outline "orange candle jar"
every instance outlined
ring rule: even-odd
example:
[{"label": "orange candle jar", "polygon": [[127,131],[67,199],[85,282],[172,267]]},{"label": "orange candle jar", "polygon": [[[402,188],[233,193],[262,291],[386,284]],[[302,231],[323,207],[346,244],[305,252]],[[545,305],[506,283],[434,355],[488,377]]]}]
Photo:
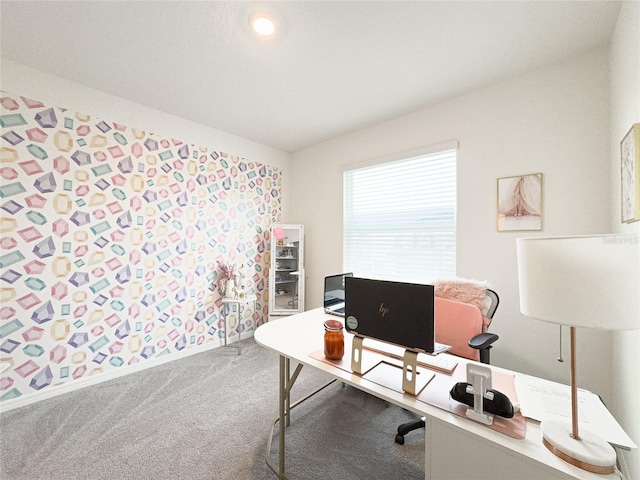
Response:
[{"label": "orange candle jar", "polygon": [[326,358],[330,360],[341,360],[344,354],[344,341],[343,326],[341,322],[337,320],[328,320],[324,322],[325,331],[324,336],[324,353]]}]

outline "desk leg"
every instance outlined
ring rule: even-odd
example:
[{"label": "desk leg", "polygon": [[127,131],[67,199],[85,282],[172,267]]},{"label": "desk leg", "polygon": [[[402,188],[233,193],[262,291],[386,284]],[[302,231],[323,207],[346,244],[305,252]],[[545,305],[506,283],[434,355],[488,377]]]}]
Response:
[{"label": "desk leg", "polygon": [[[279,362],[279,415],[271,430],[270,438],[267,444],[267,452],[265,457],[268,465],[277,474],[279,479],[283,480],[288,478],[285,472],[285,428],[290,425],[290,392],[302,368],[302,364],[299,364],[294,372],[293,376],[290,376],[290,359],[280,355]],[[270,455],[271,449],[271,439],[273,436],[273,427],[275,427],[275,423],[279,423],[279,455],[277,471],[271,461]],[[297,403],[300,403],[309,397],[305,397]]]},{"label": "desk leg", "polygon": [[[285,423],[287,427],[290,426],[290,389],[287,389],[284,401],[285,403],[284,407],[285,411]],[[291,378],[290,373],[290,359],[285,357],[285,377],[287,381]]]},{"label": "desk leg", "polygon": [[279,439],[279,456],[278,475],[279,479],[285,478],[285,429],[289,424],[289,401],[290,395],[286,385],[289,378],[290,359],[280,356],[280,385],[279,389],[280,393],[279,404],[279,416],[280,420]]},{"label": "desk leg", "polygon": [[[273,472],[277,473],[279,480],[286,480],[288,477],[285,472],[285,430],[290,424],[290,411],[298,405],[302,403],[336,381],[336,379],[331,380],[327,383],[292,404],[290,402],[290,396],[291,390],[297,379],[299,374],[303,367],[303,364],[298,364],[293,373],[290,372],[290,359],[281,355],[279,359],[279,398],[278,405],[279,409],[278,416],[272,425],[267,443],[265,458],[267,464]],[[280,428],[279,433],[279,457],[277,467],[271,458],[271,447],[275,425],[279,423]]]}]

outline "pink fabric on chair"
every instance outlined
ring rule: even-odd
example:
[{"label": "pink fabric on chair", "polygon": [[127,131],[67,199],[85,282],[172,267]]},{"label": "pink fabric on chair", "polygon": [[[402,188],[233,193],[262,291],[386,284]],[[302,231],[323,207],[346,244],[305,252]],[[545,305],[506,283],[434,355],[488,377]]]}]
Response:
[{"label": "pink fabric on chair", "polygon": [[479,361],[480,357],[479,351],[468,346],[468,341],[475,335],[483,332],[483,317],[480,310],[477,306],[437,297],[435,299],[435,338],[437,342],[452,346],[449,353],[466,358]]}]

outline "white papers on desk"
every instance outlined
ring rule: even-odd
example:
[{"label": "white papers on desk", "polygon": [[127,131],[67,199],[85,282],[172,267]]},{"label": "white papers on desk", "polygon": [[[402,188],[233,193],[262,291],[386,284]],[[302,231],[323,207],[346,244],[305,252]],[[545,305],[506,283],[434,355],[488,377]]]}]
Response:
[{"label": "white papers on desk", "polygon": [[[520,404],[521,413],[526,417],[539,421],[548,420],[556,420],[571,423],[571,386],[520,374],[515,377],[515,385]],[[620,426],[597,395],[582,389],[578,389],[578,429],[584,428],[600,436],[610,443],[625,449],[638,448]]]}]

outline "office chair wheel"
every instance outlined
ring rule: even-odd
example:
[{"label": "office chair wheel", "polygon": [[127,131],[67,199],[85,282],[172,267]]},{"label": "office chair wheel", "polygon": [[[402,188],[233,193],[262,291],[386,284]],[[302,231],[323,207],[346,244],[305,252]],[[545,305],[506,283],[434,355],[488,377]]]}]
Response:
[{"label": "office chair wheel", "polygon": [[403,445],[404,443],[404,436],[410,432],[417,429],[425,427],[425,421],[424,417],[419,418],[421,419],[411,421],[403,424],[398,427],[397,432],[395,439],[396,443]]}]

